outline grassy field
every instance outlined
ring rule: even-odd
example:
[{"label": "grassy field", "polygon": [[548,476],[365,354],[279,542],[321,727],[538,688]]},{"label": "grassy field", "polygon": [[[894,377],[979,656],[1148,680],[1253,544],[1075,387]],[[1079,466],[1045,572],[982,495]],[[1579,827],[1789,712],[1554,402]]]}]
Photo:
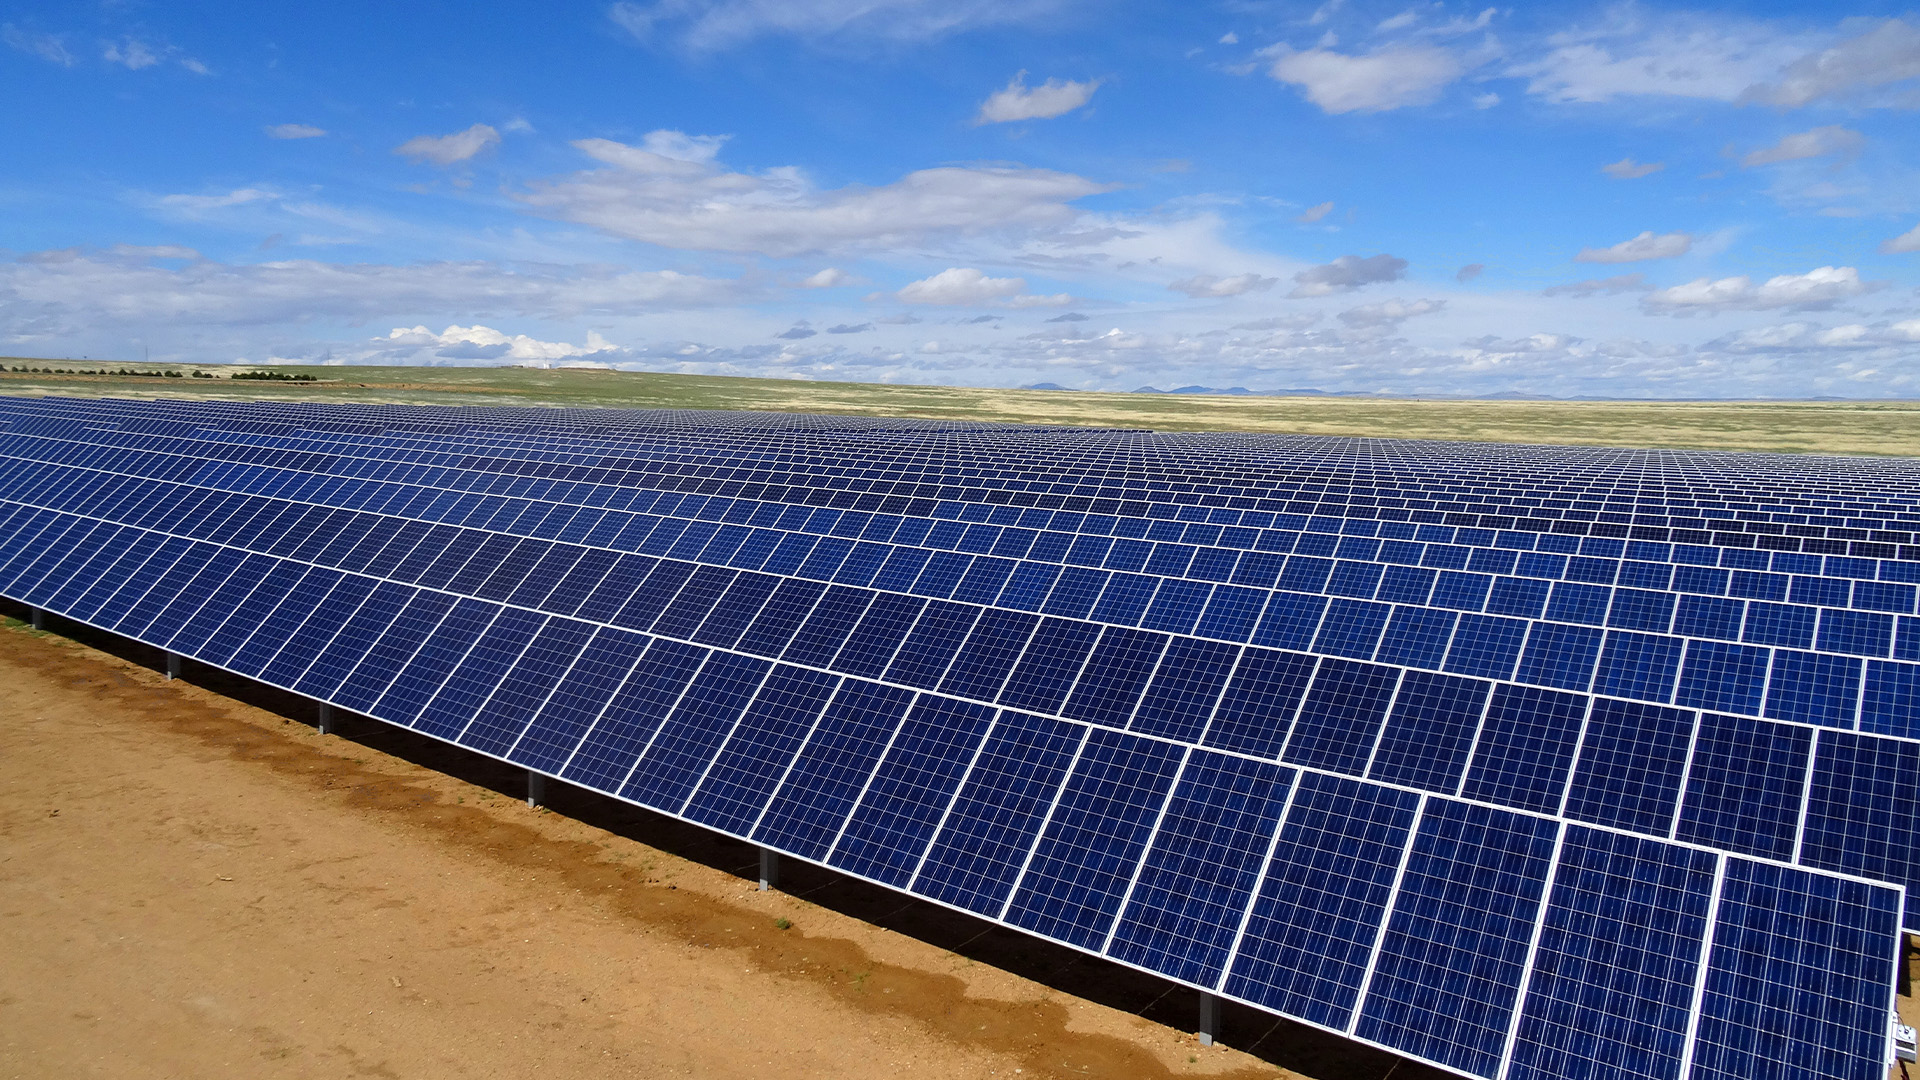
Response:
[{"label": "grassy field", "polygon": [[1667,402],[1473,401],[1447,399],[1224,397],[985,389],[754,379],[577,369],[275,366],[271,371],[320,379],[311,385],[230,380],[231,368],[114,364],[113,371],[204,371],[220,378],[18,372],[16,367],[99,370],[93,362],[0,359],[0,395],[199,397],[459,405],[531,405],[626,408],[740,409],[1210,431],[1274,432],[1484,441],[1846,454],[1920,456],[1920,401],[1789,402],[1785,401]]}]

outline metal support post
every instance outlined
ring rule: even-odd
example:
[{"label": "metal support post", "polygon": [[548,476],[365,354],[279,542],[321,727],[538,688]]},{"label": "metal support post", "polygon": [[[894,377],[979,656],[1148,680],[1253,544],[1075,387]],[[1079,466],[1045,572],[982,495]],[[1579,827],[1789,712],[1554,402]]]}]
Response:
[{"label": "metal support post", "polygon": [[32,629],[37,631],[44,630],[44,611],[36,607],[30,609],[30,625]]},{"label": "metal support post", "polygon": [[169,652],[166,655],[166,679],[173,680],[180,676],[182,668],[182,656]]},{"label": "metal support post", "polygon": [[780,857],[779,852],[762,847],[759,854],[759,891],[769,891],[777,888],[779,883]]},{"label": "metal support post", "polygon": [[546,776],[532,770],[527,770],[527,795],[526,799],[528,807],[539,807],[545,802],[546,788]]},{"label": "metal support post", "polygon": [[1198,1036],[1200,1046],[1213,1046],[1219,1029],[1219,999],[1212,994],[1204,992],[1200,994]]},{"label": "metal support post", "polygon": [[328,734],[333,732],[335,728],[331,705],[326,702],[319,702],[318,711],[317,727],[320,734]]}]

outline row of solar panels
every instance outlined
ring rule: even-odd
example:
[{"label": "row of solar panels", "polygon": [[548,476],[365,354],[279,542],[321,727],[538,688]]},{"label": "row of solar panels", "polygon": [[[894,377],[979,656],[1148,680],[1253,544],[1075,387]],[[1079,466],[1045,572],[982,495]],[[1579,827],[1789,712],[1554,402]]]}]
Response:
[{"label": "row of solar panels", "polygon": [[[1545,686],[1907,736],[1915,734],[1914,667],[1803,651],[1810,646],[1851,654],[1910,656],[1917,646],[1889,614],[1831,609],[1816,619],[1813,608],[1620,588],[1609,610],[1602,587],[1559,582],[1548,615],[1611,623],[1612,629],[1431,608],[1175,581],[838,538],[620,512],[573,513],[571,509],[500,497],[449,498],[442,492],[229,465],[196,469],[189,478],[232,488],[292,492],[338,505],[395,507],[419,517],[466,520],[718,564],[1033,611],[1076,620],[1078,636],[1090,643],[1101,621],[1159,632],[1185,633]],[[400,560],[422,541],[422,525],[402,535],[398,519],[342,509],[329,515],[300,504],[282,504],[280,517],[250,515],[251,535],[305,528],[341,540],[340,558]],[[523,573],[540,589],[566,574],[605,571],[597,562],[580,565],[581,549],[446,528],[435,541],[487,568],[498,558],[501,574]],[[233,527],[247,499],[172,492],[138,497],[177,510],[172,526],[200,536],[217,526]],[[766,577],[711,574],[694,592],[730,610],[762,600]],[[1459,574],[1498,612],[1528,579]],[[772,504],[732,504],[727,508],[810,526],[819,514]],[[127,451],[106,464],[164,474],[178,469],[178,460]],[[876,634],[904,633],[922,602],[892,596],[892,625],[878,624]],[[77,444],[45,444],[50,456],[102,457]],[[1703,637],[1745,638],[1744,646],[1647,632],[1671,628]],[[31,470],[14,477],[16,486],[36,483]],[[893,531],[901,522],[868,520]],[[1534,609],[1548,594],[1542,581]],[[1388,570],[1440,573],[1391,565]]]},{"label": "row of solar panels", "polygon": [[[1553,476],[1555,464],[1565,464],[1569,459],[1588,463],[1598,454],[1644,465],[1649,463],[1684,472],[1686,465],[1704,463],[1711,467],[1706,471],[1711,475],[1714,465],[1719,466],[1722,475],[1705,477],[1698,486],[1712,489],[1739,488],[1754,488],[1753,479],[1746,474],[1756,471],[1756,464],[1763,464],[1769,459],[1751,458],[1743,460],[1741,473],[1734,473],[1725,455],[1654,455],[1609,451],[1570,451],[1563,448],[1501,448],[1505,458],[1501,464],[1507,476],[1529,476],[1535,473],[1549,473],[1548,484],[1566,484],[1568,477]],[[1236,456],[1229,459],[1219,459],[1199,452],[1212,442],[1232,442],[1231,437],[1211,436],[1203,437],[1207,442],[1195,443],[1195,436],[1150,436],[1158,442],[1166,444],[1166,448],[1177,448],[1187,457],[1206,460],[1184,462],[1189,466],[1198,463],[1206,464],[1210,474],[1223,470],[1232,471],[1240,468],[1240,462],[1249,456],[1260,457],[1259,450],[1271,451],[1275,443],[1284,444],[1285,452],[1297,460],[1303,450],[1317,452],[1317,456],[1333,460],[1367,456],[1335,453],[1342,446],[1364,446],[1378,454],[1379,448],[1397,445],[1416,447],[1422,454],[1440,458],[1458,455],[1458,448],[1442,444],[1397,444],[1370,442],[1362,440],[1325,440],[1281,439],[1267,438],[1248,445],[1244,438],[1235,446]],[[1889,471],[1884,467],[1876,468],[1870,463],[1854,461],[1833,468],[1834,462],[1816,463],[1810,468],[1805,462],[1794,462],[1790,470],[1758,468],[1770,489],[1777,493],[1779,489],[1797,486],[1796,482],[1812,471],[1817,473],[1821,464],[1829,465],[1826,471],[1841,474],[1828,479],[1841,479],[1852,498],[1846,501],[1857,503],[1860,490],[1867,487],[1885,487],[1877,473]],[[1798,522],[1801,527],[1791,528],[1752,522],[1745,523],[1744,527],[1777,533],[1788,532],[1803,535],[1818,535],[1825,524],[1841,525],[1847,523],[1840,521],[1823,521],[1820,525],[1806,526],[1805,522],[1810,520],[1803,515],[1785,514],[1782,519],[1789,522]],[[990,456],[996,444],[1007,440],[975,436],[965,446],[965,456],[976,477],[980,474],[980,462],[974,459]],[[835,446],[833,455],[827,459],[828,463],[837,465],[850,453],[857,454],[863,448],[845,445],[846,432],[833,432],[842,445]],[[1406,475],[1395,475],[1387,478],[1382,486],[1402,495],[1416,485],[1414,478]],[[290,425],[283,423],[262,423],[241,421],[236,426],[252,429],[263,429],[273,432],[287,432],[293,430]],[[315,414],[307,409],[304,414],[323,427],[331,420],[336,427],[360,428],[366,425],[340,424],[336,414]],[[899,474],[898,463],[901,454],[908,452],[908,446],[889,446],[885,464],[896,467],[888,469],[888,475]],[[192,422],[183,421],[175,423],[155,423],[145,420],[139,425],[142,430],[166,429],[191,430]],[[1905,478],[1896,467],[1890,489],[1897,497],[1904,494]],[[750,455],[756,468],[763,468],[781,455],[762,453]],[[550,460],[571,457],[579,462],[591,462],[597,459],[584,455],[559,455],[545,449],[542,454]],[[1913,526],[1910,520],[1902,532],[1889,533],[1881,539],[1896,543],[1908,537]],[[1622,522],[1646,523],[1641,520],[1652,521],[1650,517],[1614,514],[1606,516]],[[671,426],[673,417],[686,414],[647,414],[659,425]],[[263,408],[285,411],[303,412],[296,407],[286,406],[251,406],[247,409],[256,415]],[[777,425],[766,425],[764,420],[743,415],[737,419],[744,424],[758,424],[779,430]],[[1530,469],[1525,473],[1514,472],[1514,458],[1526,458]],[[1140,450],[1138,433],[1124,433],[1130,442],[1135,444],[1128,447],[1130,454]],[[480,443],[491,442],[497,444],[508,440],[462,436],[470,441]],[[1859,530],[1844,531],[1849,533],[1842,539],[1859,540],[1869,539],[1864,535],[1858,535]],[[1070,475],[1074,470],[1072,466],[1057,460],[1058,455],[1048,455],[1056,459],[1048,464],[1063,466]],[[1912,509],[1910,499],[1891,506],[1887,509]],[[1539,514],[1543,512],[1538,506],[1529,509],[1523,508],[1522,514]],[[552,438],[524,441],[551,444],[559,441]],[[1117,433],[1095,433],[1094,438],[1113,438]],[[1268,482],[1263,494],[1272,494],[1272,477],[1267,477]],[[1030,462],[1034,457],[1031,447],[1026,447],[1025,459]],[[1003,471],[1014,462],[999,462],[997,471]],[[1068,438],[1085,441],[1089,436],[1085,434],[1077,434]],[[1051,468],[1047,475],[1056,480],[1061,473]],[[1336,483],[1331,485],[1315,485],[1340,489],[1350,485]],[[1094,490],[1081,484],[1072,490]],[[864,486],[857,481],[849,486],[857,489]],[[1360,484],[1357,490],[1368,490],[1370,485]],[[1638,508],[1659,510],[1659,506],[1643,506]],[[1561,505],[1571,505],[1562,499],[1553,501]],[[396,421],[404,424],[405,419],[416,419],[395,417]],[[794,478],[804,483],[812,477]],[[1558,516],[1558,511],[1544,511],[1552,516]],[[1190,487],[1207,487],[1212,485],[1183,485]],[[1110,491],[1117,495],[1121,493],[1117,487]],[[1690,521],[1686,524],[1701,525],[1699,521]],[[425,426],[446,427],[445,423]],[[1870,522],[1855,522],[1853,524],[1870,525]],[[356,432],[356,436],[364,439],[364,434]],[[1744,512],[1741,517],[1756,516]],[[457,410],[449,410],[448,414],[457,414]],[[1399,469],[1397,473],[1406,473],[1407,469]],[[1052,487],[1061,487],[1065,485],[1054,483]],[[96,403],[86,403],[98,409]],[[1542,482],[1534,480],[1535,487]],[[1835,502],[1839,500],[1830,499],[1824,501]],[[913,438],[925,438],[916,434]],[[1390,499],[1389,502],[1405,502]],[[861,470],[852,470],[857,475]],[[892,485],[896,490],[901,485]],[[423,440],[412,440],[419,444]],[[1316,456],[1314,452],[1305,456]],[[1630,508],[1622,504],[1621,509]],[[808,432],[802,438],[812,435]],[[995,482],[990,479],[982,482]],[[1053,433],[1041,433],[1049,436]]]},{"label": "row of solar panels", "polygon": [[[1646,688],[1600,685],[1604,691],[1669,702],[1684,637],[1866,656],[1920,658],[1920,623],[1895,615],[1913,610],[1920,564],[1739,550],[1721,552],[1722,567],[1648,562],[1663,557],[1712,562],[1713,549],[1589,538],[1579,543],[1586,556],[1442,542],[1532,543],[1533,537],[1422,527],[1428,543],[1272,530],[1295,554],[1149,542],[972,524],[623,490],[566,493],[583,501],[563,510],[541,501],[475,494],[456,500],[440,489],[472,485],[444,475],[412,491],[432,491],[440,504],[422,509],[391,489],[324,485],[313,475],[237,465],[199,470],[191,479],[212,486],[290,495],[351,506],[406,504],[408,514],[513,532],[723,561],[738,567],[793,572],[896,589],[1180,632],[1381,659],[1492,677],[1510,677],[1517,662],[1529,682],[1583,690],[1593,678],[1601,640],[1595,631],[1534,628],[1542,646],[1521,657],[1527,618],[1667,636],[1667,641],[1635,639],[1637,648],[1658,653],[1667,670]],[[114,455],[73,442],[46,455],[130,471],[154,471],[156,457],[133,450]],[[1740,711],[1758,685],[1739,685],[1725,695],[1682,698],[1682,703]],[[1564,671],[1550,665],[1548,652],[1563,640],[1582,662]],[[668,516],[586,508],[587,501],[669,512]],[[1767,666],[1763,651],[1731,650],[1737,664]],[[1727,650],[1699,648],[1702,679]],[[1287,592],[1274,600],[1247,590],[1276,585]],[[1447,649],[1455,638],[1471,638],[1473,651]],[[1179,584],[1154,580],[1166,572],[1188,575]],[[1454,610],[1487,616],[1460,620]]]},{"label": "row of solar panels", "polygon": [[1884,1068],[1901,890],[1508,810],[973,702],[84,519],[14,509],[0,528],[0,593],[882,883],[1474,1076],[1879,1077]]},{"label": "row of solar panels", "polygon": [[[255,626],[295,627],[323,602],[306,578],[340,589],[329,568],[487,601],[485,621],[512,647],[539,612],[946,694],[1372,779],[1906,884],[1920,883],[1920,822],[1887,826],[1881,801],[1860,798],[1882,786],[1898,793],[1920,782],[1920,743],[1841,733],[1765,721],[1135,629],[714,566],[463,530],[70,469],[10,462],[0,470],[0,494],[19,501],[1,525],[26,545],[0,578],[17,596],[183,652],[211,635],[214,663],[228,659],[219,647],[248,632],[257,648],[276,639]],[[1920,666],[1888,663],[1820,665],[1817,655],[1781,651],[1771,679],[1773,711],[1827,719],[1864,694],[1869,725],[1912,733]],[[50,592],[55,582],[111,581],[158,574],[173,608],[123,610]],[[389,626],[402,612],[351,588],[327,603],[320,622],[358,620],[355,645],[388,632],[408,641],[417,628]],[[372,700],[324,682],[299,681],[301,691],[385,716]],[[93,513],[139,526],[137,531],[26,504]],[[475,629],[459,621],[440,631],[457,645]],[[1620,670],[1647,679],[1644,657]]]}]

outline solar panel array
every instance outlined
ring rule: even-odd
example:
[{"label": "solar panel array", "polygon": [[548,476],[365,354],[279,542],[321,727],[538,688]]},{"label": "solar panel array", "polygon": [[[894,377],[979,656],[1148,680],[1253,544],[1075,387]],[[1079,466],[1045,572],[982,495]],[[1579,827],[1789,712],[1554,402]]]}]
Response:
[{"label": "solar panel array", "polygon": [[1904,892],[1920,878],[1919,462],[1079,429],[753,414],[0,399],[0,594],[958,909],[1474,1077],[1881,1077],[1900,928],[1920,926]]}]

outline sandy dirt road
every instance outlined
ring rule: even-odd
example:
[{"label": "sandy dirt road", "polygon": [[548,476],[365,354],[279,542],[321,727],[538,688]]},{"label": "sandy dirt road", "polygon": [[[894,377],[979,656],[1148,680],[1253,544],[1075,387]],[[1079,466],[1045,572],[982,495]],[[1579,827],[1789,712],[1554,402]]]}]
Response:
[{"label": "sandy dirt road", "polygon": [[571,788],[555,793],[553,811],[525,807],[512,771],[360,719],[333,738],[292,720],[300,703],[202,671],[172,683],[141,664],[140,647],[97,640],[116,655],[9,623],[0,630],[0,1078],[571,1077],[1311,1077],[1328,1080],[1440,1075],[1249,1011],[1229,1011],[1227,1039],[1255,1052],[1201,1047],[1183,1030],[1193,1001],[1162,983],[815,869],[789,867],[786,892],[755,892],[746,847]]}]

